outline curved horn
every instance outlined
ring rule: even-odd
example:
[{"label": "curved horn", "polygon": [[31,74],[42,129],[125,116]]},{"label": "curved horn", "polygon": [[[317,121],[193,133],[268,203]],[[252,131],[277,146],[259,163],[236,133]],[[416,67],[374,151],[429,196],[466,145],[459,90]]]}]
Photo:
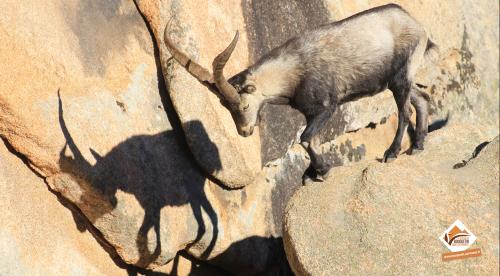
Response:
[{"label": "curved horn", "polygon": [[240,97],[236,90],[224,77],[223,72],[224,67],[231,55],[234,50],[238,40],[239,36],[239,32],[237,31],[232,41],[226,49],[217,56],[214,60],[212,64],[213,68],[213,77],[216,85],[220,92],[230,104],[239,104],[240,100]]},{"label": "curved horn", "polygon": [[187,71],[201,82],[205,82],[214,83],[213,77],[209,71],[188,57],[185,53],[178,49],[170,39],[168,32],[170,21],[166,26],[164,32],[164,39],[165,43],[171,54],[174,59],[184,67],[185,67]]}]

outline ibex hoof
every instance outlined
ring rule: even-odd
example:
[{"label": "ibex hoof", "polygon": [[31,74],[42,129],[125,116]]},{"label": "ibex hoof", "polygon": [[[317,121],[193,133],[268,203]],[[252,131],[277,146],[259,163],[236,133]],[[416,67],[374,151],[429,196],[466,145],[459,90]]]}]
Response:
[{"label": "ibex hoof", "polygon": [[306,175],[303,177],[303,185],[305,186],[310,184],[314,182],[313,179]]},{"label": "ibex hoof", "polygon": [[314,178],[315,182],[324,182],[325,180],[323,176],[324,175],[318,175]]},{"label": "ibex hoof", "polygon": [[396,161],[396,157],[385,157],[384,159],[384,163],[390,163],[394,161],[395,159]]},{"label": "ibex hoof", "polygon": [[317,183],[324,182],[324,177],[319,175],[312,178],[307,175],[306,174],[303,178],[303,184],[304,186],[307,185],[314,183]]},{"label": "ibex hoof", "polygon": [[387,150],[384,155],[383,162],[385,163],[389,163],[393,161],[397,158],[397,156],[393,151],[389,150]]}]

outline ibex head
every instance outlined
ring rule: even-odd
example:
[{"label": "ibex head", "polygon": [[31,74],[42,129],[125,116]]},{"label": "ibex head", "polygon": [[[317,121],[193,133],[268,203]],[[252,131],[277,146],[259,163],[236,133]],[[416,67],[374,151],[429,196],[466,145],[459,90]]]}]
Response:
[{"label": "ibex head", "polygon": [[228,80],[224,77],[223,70],[225,65],[229,59],[236,46],[239,36],[239,32],[237,32],[232,41],[213,61],[212,65],[213,69],[213,75],[206,69],[189,58],[186,54],[176,47],[170,39],[168,33],[168,24],[165,29],[164,36],[165,43],[173,58],[183,66],[190,74],[209,87],[211,91],[218,95],[225,105],[230,111],[235,122],[239,135],[246,137],[251,135],[256,124],[259,111],[263,104],[261,97],[255,93],[256,89],[256,85],[251,82],[248,71],[246,70],[236,75]]}]

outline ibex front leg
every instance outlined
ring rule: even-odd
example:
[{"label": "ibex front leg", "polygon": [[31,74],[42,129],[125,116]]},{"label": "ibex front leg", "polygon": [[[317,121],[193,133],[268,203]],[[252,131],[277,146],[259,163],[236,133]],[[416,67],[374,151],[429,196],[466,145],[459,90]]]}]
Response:
[{"label": "ibex front leg", "polygon": [[301,143],[305,148],[310,156],[311,162],[311,166],[315,171],[317,175],[313,177],[318,181],[323,181],[323,177],[333,165],[327,162],[322,158],[320,148],[321,142],[319,134],[324,127],[335,111],[335,107],[327,107],[315,115],[308,118],[306,128],[301,136]]}]

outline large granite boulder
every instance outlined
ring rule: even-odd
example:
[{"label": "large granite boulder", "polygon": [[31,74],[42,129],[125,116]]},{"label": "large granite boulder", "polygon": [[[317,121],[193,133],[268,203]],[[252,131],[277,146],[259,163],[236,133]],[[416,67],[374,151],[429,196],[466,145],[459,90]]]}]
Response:
[{"label": "large granite boulder", "polygon": [[[416,156],[402,156],[396,161],[390,164],[368,161],[333,169],[324,183],[304,186],[293,195],[286,209],[284,223],[284,243],[289,262],[296,275],[324,275],[347,274],[377,275],[388,274],[498,274],[499,188],[499,138],[485,146],[485,142],[491,139],[475,126],[465,125],[453,125],[430,134],[426,151]],[[441,262],[441,254],[449,251],[438,238],[458,218],[478,237],[472,248],[481,248],[482,256],[477,258],[450,262]]]},{"label": "large granite boulder", "polygon": [[[123,140],[132,135],[160,132],[168,126],[158,92],[158,83],[153,44],[144,22],[138,13],[134,4],[129,1],[111,1],[101,5],[91,1],[55,1],[48,3],[36,2],[1,1],[2,14],[0,21],[0,32],[3,42],[0,47],[0,74],[2,78],[0,85],[0,135],[8,140],[16,150],[27,156],[31,166],[45,176],[59,172],[58,157],[65,140],[58,123],[57,104],[57,93],[58,89],[72,104],[72,113],[77,130],[73,133],[78,144],[86,149],[85,156],[92,159],[88,147],[100,153],[109,151],[115,145],[117,140]],[[99,133],[107,134],[96,139]]]},{"label": "large granite boulder", "polygon": [[[258,169],[233,169],[243,164],[238,158],[227,162],[230,151],[234,158],[250,149],[235,132],[237,148],[225,147],[221,140],[231,140],[231,134],[221,133],[211,137],[208,123],[178,115],[172,105],[164,83],[158,51],[147,25],[133,2],[124,0],[99,2],[83,0],[43,3],[21,3],[6,0],[1,3],[0,34],[4,39],[0,49],[0,75],[4,76],[0,85],[0,135],[11,148],[12,152],[22,157],[28,166],[45,181],[66,206],[73,206],[76,213],[85,218],[86,224],[73,226],[80,231],[91,230],[110,246],[124,263],[150,269],[162,266],[175,258],[178,251],[182,250],[201,260],[212,260],[222,267],[247,267],[249,272],[257,273],[269,269],[287,269],[280,237],[282,204],[301,183],[300,178],[308,163],[302,149],[293,150],[264,171],[259,158],[248,163]],[[201,170],[200,154],[190,144],[198,144],[204,152],[202,156],[211,158]],[[224,184],[250,182],[244,189],[228,190]],[[234,181],[217,174],[227,169],[230,176],[244,182]],[[254,144],[258,157],[260,148],[257,135]],[[293,172],[288,172],[290,162],[294,164]],[[275,180],[286,179],[287,183]]]},{"label": "large granite boulder", "polygon": [[108,254],[93,237],[91,233],[78,231],[72,216],[72,212],[61,205],[57,197],[48,190],[44,181],[29,169],[20,158],[8,149],[0,139],[0,207],[2,211],[0,215],[0,275],[69,275],[73,274],[90,275],[128,275],[126,271],[118,267]]},{"label": "large granite boulder", "polygon": [[[86,159],[72,137],[70,125],[65,119],[66,110],[60,101],[60,126],[68,144],[61,150],[59,162],[62,172],[46,178],[50,187],[79,208],[91,223],[116,250],[119,256],[127,263],[145,268],[154,269],[171,261],[181,249],[202,260],[211,261],[228,270],[246,268],[249,274],[275,269],[286,269],[287,267],[280,241],[273,238],[281,235],[281,214],[284,208],[282,202],[290,197],[297,185],[279,186],[274,179],[290,168],[303,172],[308,162],[294,163],[295,155],[303,155],[302,148],[290,152],[283,161],[270,168],[268,174],[262,174],[255,183],[238,190],[226,190],[203,175],[181,143],[176,140],[171,130],[152,135],[134,136],[118,144],[105,155],[101,156],[91,148],[89,150],[96,161],[92,163]],[[243,243],[236,242],[252,237],[259,237]],[[194,127],[203,129],[199,122],[193,122]],[[273,194],[285,194],[276,199]],[[251,248],[251,254],[245,248]]]}]

